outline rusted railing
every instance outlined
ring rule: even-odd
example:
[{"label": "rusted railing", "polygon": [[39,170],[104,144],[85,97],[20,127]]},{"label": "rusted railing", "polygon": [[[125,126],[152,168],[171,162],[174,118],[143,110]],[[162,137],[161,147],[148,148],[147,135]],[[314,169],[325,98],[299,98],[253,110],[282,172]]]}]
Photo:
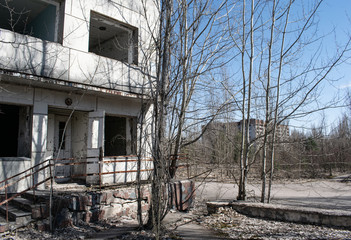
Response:
[{"label": "rusted railing", "polygon": [[[38,164],[19,173],[0,181],[0,185],[5,184],[2,186],[0,186],[0,191],[4,190],[5,194],[5,199],[0,202],[0,206],[6,204],[6,221],[8,221],[8,203],[15,198],[33,189],[33,197],[35,201],[36,195],[35,189],[42,184],[50,180],[62,178],[73,178],[91,176],[99,176],[99,181],[100,189],[101,191],[102,175],[114,174],[123,173],[130,173],[137,172],[137,170],[111,171],[113,172],[103,172],[103,164],[108,163],[131,162],[138,162],[137,156],[133,155],[127,156],[116,156],[106,157],[106,158],[115,160],[104,160],[103,153],[100,148],[100,153],[98,157],[72,158],[59,158],[48,159]],[[83,165],[94,164],[98,164],[99,168],[98,172],[94,173],[76,174],[71,174],[68,176],[56,176],[55,172],[53,171],[52,167],[64,166],[68,166]],[[9,198],[8,193],[8,188],[28,178],[31,178],[32,182],[31,186],[22,191],[12,194]],[[50,169],[47,172],[49,176],[41,181],[39,181],[39,174],[44,172],[48,167]],[[142,169],[141,172],[149,171],[153,171],[153,169]],[[141,161],[151,162],[153,159],[144,159]],[[99,159],[96,161],[88,161],[88,159]],[[78,158],[80,160],[85,159],[85,161],[81,161],[77,162]],[[35,183],[35,176],[39,182]],[[70,161],[64,164],[62,161]],[[19,178],[15,180],[15,178]],[[119,159],[124,158],[126,159]]]},{"label": "rusted railing", "polygon": [[[95,176],[99,176],[99,179],[100,185],[102,181],[101,178],[104,175],[114,174],[125,173],[134,173],[138,171],[136,170],[130,170],[112,171],[104,172],[103,170],[103,166],[104,164],[115,163],[120,163],[124,162],[128,163],[133,162],[138,162],[137,156],[135,155],[121,156],[110,156],[102,157],[101,155],[98,157],[89,157],[93,159],[98,159],[100,160],[93,161],[89,161],[69,162],[65,163],[59,162],[61,163],[55,163],[55,167],[62,166],[75,166],[80,165],[97,164],[98,166],[98,172],[94,173],[75,174],[71,174],[68,176],[54,176],[55,179],[64,178],[75,178],[80,177]],[[143,158],[142,161],[145,162],[151,162],[154,161],[150,158]],[[142,172],[153,171],[153,167],[149,169],[141,169],[140,171]],[[67,159],[61,158],[63,159],[53,159],[56,161],[72,160],[72,158],[65,158]],[[104,160],[107,158],[109,160]],[[121,158],[126,158],[124,159],[119,159]],[[110,159],[114,159],[115,160],[110,160]],[[89,158],[84,158],[87,159]]]},{"label": "rusted railing", "polygon": [[[52,178],[52,176],[49,177],[35,184],[35,173],[36,175],[37,173],[39,177],[39,172],[43,171],[52,165],[50,163],[50,158],[36,165],[10,177],[0,181],[0,184],[4,184],[5,185],[0,187],[0,191],[4,190],[5,192],[5,198],[4,200],[0,202],[0,206],[4,205],[5,203],[6,209],[6,220],[8,223],[8,203],[15,198],[31,190],[33,190],[34,201],[35,199],[35,188],[44,183]],[[8,188],[27,178],[32,178],[32,186],[18,193],[12,194],[10,198],[8,195]],[[15,180],[12,179],[18,178],[16,177],[19,177],[19,179]],[[47,163],[47,165],[43,166],[43,165]],[[13,180],[14,181],[8,182],[11,180]]]}]

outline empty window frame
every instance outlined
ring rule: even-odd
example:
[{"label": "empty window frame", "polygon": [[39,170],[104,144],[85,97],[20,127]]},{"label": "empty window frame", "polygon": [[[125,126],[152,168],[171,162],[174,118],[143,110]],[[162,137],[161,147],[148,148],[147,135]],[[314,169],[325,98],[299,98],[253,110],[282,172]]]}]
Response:
[{"label": "empty window frame", "polygon": [[104,156],[115,156],[136,155],[136,118],[132,118],[109,116],[105,116],[105,129]]},{"label": "empty window frame", "polygon": [[32,126],[31,122],[32,116],[32,112],[31,107],[27,106],[20,106],[0,104],[0,129],[1,133],[0,144],[0,157],[30,157],[31,153],[31,132]]},{"label": "empty window frame", "polygon": [[106,17],[94,12],[91,12],[90,21],[89,44],[89,52],[92,52],[98,55],[118,60],[124,62],[132,64],[138,64],[138,49],[137,45],[138,39],[138,32],[137,28],[124,24],[110,18]]},{"label": "empty window frame", "polygon": [[6,29],[12,31],[23,34],[30,35],[34,37],[49,41],[62,43],[63,25],[64,1],[58,0],[0,0],[0,28]]}]

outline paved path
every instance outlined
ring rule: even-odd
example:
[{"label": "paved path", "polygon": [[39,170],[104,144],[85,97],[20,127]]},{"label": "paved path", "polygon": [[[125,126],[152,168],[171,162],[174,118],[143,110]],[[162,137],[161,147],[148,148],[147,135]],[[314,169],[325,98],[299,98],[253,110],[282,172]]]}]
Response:
[{"label": "paved path", "polygon": [[[291,206],[312,207],[325,209],[338,210],[351,211],[351,182],[342,182],[343,177],[339,177],[331,180],[311,180],[293,181],[286,183],[274,183],[272,190],[272,203],[276,203]],[[236,184],[208,182],[198,186],[197,192],[197,198],[212,200],[235,199],[238,191]],[[247,190],[247,194],[249,198],[259,201],[261,193],[260,188],[261,188],[260,184],[249,184]]]}]

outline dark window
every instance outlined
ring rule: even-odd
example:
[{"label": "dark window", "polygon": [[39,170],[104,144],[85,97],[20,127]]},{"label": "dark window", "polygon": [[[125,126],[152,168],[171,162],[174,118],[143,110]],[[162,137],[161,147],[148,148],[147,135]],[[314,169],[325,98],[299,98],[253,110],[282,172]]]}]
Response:
[{"label": "dark window", "polygon": [[126,118],[120,117],[105,116],[105,146],[104,144],[105,149],[105,156],[119,156],[126,155]]},{"label": "dark window", "polygon": [[0,129],[1,133],[0,144],[0,157],[30,157],[31,149],[31,108],[26,106],[22,106],[6,105],[0,104]]},{"label": "dark window", "polygon": [[0,0],[0,28],[10,30],[19,33],[28,35],[45,40],[55,42],[62,42],[63,22],[63,1],[45,0]]},{"label": "dark window", "polygon": [[118,60],[124,62],[134,64],[138,64],[138,51],[137,47],[138,37],[138,33],[137,28],[132,27],[96,13],[91,11],[90,25],[89,40],[89,52],[92,52],[98,55]]}]

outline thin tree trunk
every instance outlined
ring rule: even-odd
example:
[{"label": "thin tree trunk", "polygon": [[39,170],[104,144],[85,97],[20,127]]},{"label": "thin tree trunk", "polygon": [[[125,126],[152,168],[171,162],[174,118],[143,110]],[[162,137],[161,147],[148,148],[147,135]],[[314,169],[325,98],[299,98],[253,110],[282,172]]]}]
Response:
[{"label": "thin tree trunk", "polygon": [[246,196],[245,175],[245,161],[244,159],[246,145],[245,147],[246,124],[245,118],[246,100],[246,84],[245,79],[246,81],[245,64],[245,50],[246,46],[245,41],[245,14],[246,2],[245,0],[243,1],[242,16],[243,31],[242,38],[241,61],[243,90],[242,97],[242,121],[241,132],[242,134],[241,139],[240,160],[240,171],[239,190],[237,199],[240,200],[245,200]]},{"label": "thin tree trunk", "polygon": [[188,46],[187,42],[188,42],[187,19],[187,4],[186,0],[182,0],[182,22],[180,31],[182,36],[181,39],[182,42],[181,47],[183,50],[181,51],[182,57],[181,63],[182,65],[182,91],[183,89],[181,107],[176,137],[174,150],[170,167],[170,177],[173,178],[175,177],[177,160],[178,160],[178,156],[180,148],[182,131],[185,120],[185,112],[187,108],[188,96],[188,85],[187,76],[188,68],[187,64],[188,58]]},{"label": "thin tree trunk", "polygon": [[273,123],[271,149],[270,169],[269,176],[269,182],[268,191],[267,202],[269,203],[271,199],[271,190],[272,186],[274,169],[275,147],[276,132],[277,128],[278,118],[278,112],[280,97],[280,82],[281,76],[284,57],[284,50],[285,36],[289,18],[290,10],[292,3],[293,0],[290,0],[286,15],[286,19],[284,29],[282,36],[281,44],[280,57],[279,70],[277,78],[277,89],[275,105]]},{"label": "thin tree trunk", "polygon": [[270,35],[270,40],[268,48],[269,54],[268,58],[267,77],[267,82],[265,94],[266,94],[265,99],[266,101],[264,131],[263,149],[262,164],[262,181],[261,198],[261,202],[263,203],[265,202],[266,190],[266,167],[267,145],[267,141],[269,133],[269,128],[268,130],[270,118],[270,108],[269,110],[270,101],[271,75],[272,53],[273,43],[274,39],[275,17],[275,12],[276,4],[275,0],[273,0],[272,13],[272,21]]},{"label": "thin tree trunk", "polygon": [[142,159],[141,153],[142,155],[143,131],[144,120],[145,108],[143,98],[143,90],[142,88],[142,92],[141,97],[142,95],[141,104],[140,122],[139,141],[138,157],[137,168],[137,216],[139,227],[140,228],[142,228],[143,224],[142,213],[142,200],[141,181],[141,157]]}]

